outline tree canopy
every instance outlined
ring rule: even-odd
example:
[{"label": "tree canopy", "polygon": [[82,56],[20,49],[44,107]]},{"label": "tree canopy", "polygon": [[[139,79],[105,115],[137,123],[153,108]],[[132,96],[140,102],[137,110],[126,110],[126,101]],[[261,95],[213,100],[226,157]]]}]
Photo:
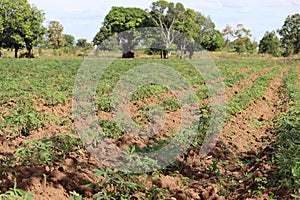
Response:
[{"label": "tree canopy", "polygon": [[67,34],[63,34],[64,44],[66,47],[74,47],[75,43],[75,37],[73,35]]},{"label": "tree canopy", "polygon": [[90,49],[94,46],[90,43],[86,41],[88,40],[86,39],[81,38],[77,40],[76,45],[78,47],[84,49]]},{"label": "tree canopy", "polygon": [[[252,35],[250,29],[245,28],[243,24],[237,24],[237,26],[236,30],[233,30],[233,36],[237,38],[233,41],[233,46],[236,52],[240,53],[247,52],[252,52],[257,48],[257,44],[256,42],[252,42],[250,38]],[[228,28],[229,31],[231,29],[228,27],[222,32],[224,33],[227,29]],[[230,34],[231,34],[231,32],[227,32]]]},{"label": "tree canopy", "polygon": [[[110,11],[106,16],[102,25],[99,31],[94,38],[93,43],[98,46],[98,49],[107,50],[111,48],[106,45],[101,43],[117,33],[125,31],[134,30],[141,27],[158,27],[161,33],[155,33],[162,41],[163,45],[162,49],[166,49],[169,53],[169,49],[175,47],[181,50],[193,47],[196,42],[201,45],[210,50],[215,50],[221,48],[223,45],[224,41],[220,33],[215,30],[215,26],[210,17],[205,17],[200,13],[189,8],[185,8],[182,3],[174,3],[163,0],[159,0],[152,3],[149,10],[144,10],[137,8],[112,7]],[[133,41],[137,38],[135,30],[122,36],[127,37],[127,41]],[[128,44],[126,48],[123,47],[123,51],[129,51],[133,49],[133,44]],[[188,36],[183,40],[176,38],[181,34]],[[116,46],[114,42],[110,39],[110,44],[114,44]]]},{"label": "tree canopy", "polygon": [[0,34],[1,32],[0,41],[0,46],[8,48],[15,48],[15,57],[19,56],[18,55],[18,50],[21,48],[26,47],[29,53],[31,53],[32,47],[38,43],[43,37],[45,33],[45,29],[42,25],[43,21],[45,20],[44,13],[36,7],[31,5],[25,0],[19,0],[15,1],[7,0],[2,0],[2,4],[0,8]]},{"label": "tree canopy", "polygon": [[145,26],[148,22],[147,13],[143,10],[139,8],[135,8],[115,7],[114,5],[104,19],[103,25],[101,26],[100,30],[96,35],[93,40],[94,45],[98,45],[111,36],[112,36],[116,33],[119,33],[124,31],[131,30],[141,27]]},{"label": "tree canopy", "polygon": [[[200,13],[191,8],[185,8],[182,3],[175,3],[165,0],[158,0],[151,3],[148,9],[144,10],[139,8],[121,7],[113,6],[101,24],[98,32],[93,39],[92,43],[97,46],[97,50],[121,50],[125,53],[131,51],[138,45],[144,43],[149,46],[150,52],[156,48],[161,50],[161,55],[165,55],[166,58],[171,55],[171,50],[181,51],[181,58],[185,52],[189,52],[191,58],[195,49],[200,49],[200,45],[205,49],[212,51],[226,49],[240,53],[245,52],[254,52],[257,48],[257,43],[251,40],[252,35],[250,30],[239,23],[235,30],[229,25],[221,32],[215,28],[215,24],[211,18]],[[32,54],[33,47],[42,44],[54,49],[58,49],[62,47],[65,49],[74,49],[75,45],[81,49],[89,49],[93,46],[84,39],[77,40],[77,46],[74,36],[63,33],[64,27],[59,21],[50,21],[47,28],[43,26],[45,19],[45,14],[35,6],[28,3],[28,0],[1,0],[0,13],[0,48],[15,49],[15,57],[18,57],[18,51],[23,48],[26,48],[28,53]],[[278,57],[283,51],[283,56],[287,56],[300,53],[300,14],[296,13],[287,17],[282,27],[276,31],[281,36],[278,38],[275,31],[265,33],[259,44],[259,53],[267,53]],[[149,33],[144,33],[138,28],[151,27],[156,28],[156,31]],[[146,42],[141,39],[147,34],[152,35]]]},{"label": "tree canopy", "polygon": [[268,30],[264,35],[259,44],[259,53],[266,53],[270,54],[274,56],[279,56],[280,52],[279,48],[281,43],[280,44],[280,40],[276,35],[275,31],[268,32]]},{"label": "tree canopy", "polygon": [[285,20],[284,24],[281,29],[278,30],[279,35],[280,33],[282,46],[284,50],[284,56],[288,56],[292,54],[296,54],[300,53],[300,14],[298,13],[287,17]]},{"label": "tree canopy", "polygon": [[65,45],[65,41],[63,35],[63,26],[60,22],[56,21],[50,21],[48,27],[47,34],[47,38],[51,46],[55,49],[57,49],[64,46]]}]

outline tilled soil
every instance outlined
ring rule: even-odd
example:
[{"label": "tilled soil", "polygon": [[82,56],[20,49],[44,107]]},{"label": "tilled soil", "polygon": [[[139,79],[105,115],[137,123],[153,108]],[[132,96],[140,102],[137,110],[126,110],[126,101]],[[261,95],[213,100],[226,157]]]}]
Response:
[{"label": "tilled soil", "polygon": [[[260,194],[256,193],[259,186],[255,178],[271,177],[274,167],[268,164],[273,153],[270,147],[275,139],[272,129],[272,122],[277,115],[286,111],[287,107],[278,105],[284,105],[284,93],[282,95],[283,77],[289,68],[285,67],[276,77],[272,79],[264,94],[263,98],[255,100],[249,108],[237,114],[225,123],[218,142],[206,158],[200,158],[196,149],[191,148],[183,158],[178,159],[177,164],[158,176],[149,176],[145,183],[146,187],[154,185],[162,189],[168,189],[170,194],[166,194],[166,199],[201,199],[205,200],[220,199],[266,199],[270,198],[270,192],[282,196],[282,200],[290,198],[286,191],[275,188],[268,188]],[[3,193],[13,186],[15,179],[17,182],[17,186],[33,195],[35,199],[56,200],[70,199],[70,192],[75,191],[80,194],[86,199],[92,199],[93,194],[98,193],[92,188],[85,185],[101,181],[103,177],[96,177],[92,170],[101,164],[87,152],[79,148],[64,157],[62,162],[54,162],[53,165],[39,166],[16,167],[8,172],[0,174],[1,185],[0,189]],[[25,140],[38,140],[44,137],[49,138],[57,134],[69,135],[73,137],[79,137],[69,133],[75,127],[66,124],[73,123],[71,115],[71,102],[64,106],[59,105],[50,108],[38,102],[35,106],[36,110],[53,116],[59,122],[46,125],[42,128],[34,131],[31,135],[18,137],[11,139],[7,138],[1,133],[0,138],[0,159],[12,155],[16,148],[26,146]],[[159,135],[153,136],[157,140],[170,137],[169,128],[177,130],[180,122],[180,110],[166,113],[166,125]],[[274,68],[266,68],[255,73],[225,91],[229,100],[233,94],[243,90],[255,81],[258,76],[269,72]],[[152,140],[135,138],[125,135],[120,138],[112,141],[123,149],[130,145],[134,145],[140,148],[153,144]],[[138,107],[157,103],[157,98],[149,98],[129,106],[132,115],[138,114]],[[113,121],[113,114],[105,112],[98,112],[99,118]],[[15,107],[13,100],[2,106],[2,110],[6,111],[5,106]],[[170,93],[159,96],[161,98],[174,96]]]},{"label": "tilled soil", "polygon": [[298,85],[300,88],[300,67],[299,64],[296,68],[296,72],[298,76]]}]

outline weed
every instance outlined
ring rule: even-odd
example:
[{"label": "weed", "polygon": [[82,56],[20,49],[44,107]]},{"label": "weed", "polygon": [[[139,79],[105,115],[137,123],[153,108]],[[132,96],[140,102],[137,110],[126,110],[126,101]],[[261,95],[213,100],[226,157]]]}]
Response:
[{"label": "weed", "polygon": [[9,189],[8,191],[2,194],[0,194],[0,200],[11,200],[11,199],[34,200],[34,197],[30,194],[21,189],[18,189],[17,186],[16,180],[14,180],[14,184],[13,188]]},{"label": "weed", "polygon": [[[139,190],[145,190],[143,184],[138,182],[135,176],[130,176],[116,170],[115,171],[109,168],[101,167],[94,169],[94,171],[96,176],[100,176],[104,178],[103,179],[102,181],[95,184],[91,185],[92,187],[96,187],[101,189],[99,194],[95,195],[96,199],[129,199]],[[136,181],[137,183],[133,182]]]},{"label": "weed", "polygon": [[82,200],[82,198],[83,200],[82,195],[79,194],[75,191],[69,192],[70,194],[70,196],[71,200]]},{"label": "weed", "polygon": [[178,110],[181,107],[180,104],[179,100],[176,98],[167,98],[163,100],[162,99],[162,104],[166,110],[173,112]]},{"label": "weed", "polygon": [[289,111],[285,114],[281,115],[276,122],[277,126],[276,126],[275,130],[277,134],[277,139],[276,143],[277,152],[274,156],[274,162],[281,167],[276,171],[277,180],[278,178],[277,185],[279,183],[281,187],[284,186],[293,192],[298,192],[300,185],[300,137],[299,133],[300,127],[300,89],[297,85],[297,76],[294,65],[290,69],[289,73],[285,77],[284,81],[286,85],[286,92],[288,96],[290,107]]},{"label": "weed", "polygon": [[163,87],[159,85],[144,85],[146,86],[139,87],[135,93],[133,94],[131,99],[132,101],[136,101],[151,97],[166,92],[166,89]]},{"label": "weed", "polygon": [[7,133],[13,138],[17,136],[23,135],[24,136],[29,136],[31,133],[31,131],[35,130],[44,126],[45,124],[44,120],[45,118],[45,114],[37,112],[34,110],[29,110],[19,106],[19,107],[16,114],[12,114],[5,117],[5,121],[2,130],[8,129],[11,133]]},{"label": "weed", "polygon": [[116,122],[107,120],[100,120],[99,123],[102,129],[102,130],[105,134],[105,136],[115,139],[120,137],[120,136],[124,134],[120,128],[118,127]]},{"label": "weed", "polygon": [[258,195],[262,195],[262,193],[266,188],[265,186],[268,182],[266,177],[255,177],[255,178],[254,180],[257,185],[257,191],[254,192],[258,194]]},{"label": "weed", "polygon": [[26,147],[21,147],[16,149],[14,153],[17,163],[21,165],[28,165],[32,166],[42,164],[49,165],[53,165],[54,160],[63,159],[67,156],[67,154],[82,145],[80,139],[62,135],[57,135],[50,139],[44,138],[42,140],[32,141],[26,141],[25,144]]}]

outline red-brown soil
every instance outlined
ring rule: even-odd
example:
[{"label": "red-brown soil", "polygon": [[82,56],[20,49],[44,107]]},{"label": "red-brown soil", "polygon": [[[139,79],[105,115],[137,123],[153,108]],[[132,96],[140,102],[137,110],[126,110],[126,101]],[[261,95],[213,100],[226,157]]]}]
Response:
[{"label": "red-brown soil", "polygon": [[298,85],[300,88],[300,65],[297,65],[296,70],[297,75],[298,79]]},{"label": "red-brown soil", "polygon": [[[253,101],[251,106],[243,112],[236,115],[226,122],[217,144],[207,157],[200,158],[197,150],[191,148],[183,158],[178,159],[173,171],[169,170],[155,177],[150,174],[145,184],[147,188],[155,185],[162,189],[168,189],[170,193],[166,195],[166,199],[179,200],[191,199],[210,200],[235,199],[268,199],[271,195],[263,190],[261,196],[247,191],[258,191],[258,183],[253,180],[257,177],[261,178],[272,176],[273,166],[269,166],[268,162],[272,154],[272,150],[269,147],[276,138],[270,129],[275,116],[287,110],[278,106],[283,97],[280,89],[283,85],[282,78],[289,68],[284,68],[279,75],[272,79],[263,98]],[[15,178],[18,183],[18,187],[34,195],[36,200],[61,200],[70,199],[70,192],[75,191],[80,194],[86,199],[92,199],[92,195],[99,192],[85,185],[100,181],[103,177],[96,177],[92,170],[101,164],[97,161],[87,152],[74,151],[67,155],[62,162],[56,162],[51,166],[32,166],[23,167],[17,166],[12,170],[17,173],[9,172],[0,174],[0,191],[4,192],[13,186]],[[52,107],[44,106],[41,101],[36,101],[35,110],[55,116],[55,122],[46,125],[42,128],[34,131],[28,136],[21,136],[10,140],[0,131],[0,159],[12,154],[14,149],[25,146],[24,140],[38,140],[44,137],[48,138],[58,134],[68,135],[72,137],[79,137],[69,132],[74,128],[72,124],[71,109],[71,101],[66,105],[60,105]],[[169,128],[176,131],[180,125],[180,109],[174,112],[167,112],[165,126],[160,134],[154,136],[155,140],[170,137]],[[237,83],[226,91],[229,100],[232,95],[241,91],[255,81],[259,75],[270,72],[273,68],[266,68]],[[141,148],[147,145],[153,145],[152,140],[137,138],[125,135],[117,140],[113,140],[119,147],[124,148],[129,145],[135,145]],[[158,102],[157,98],[148,98],[129,105],[132,116],[139,113],[138,108]],[[288,194],[275,188],[267,188],[270,193],[281,194],[282,199],[289,199]],[[98,113],[100,119],[113,120],[113,114],[102,111]],[[13,100],[1,106],[1,113],[9,112],[6,107],[15,107]],[[159,98],[173,97],[172,93],[164,93]]]},{"label": "red-brown soil", "polygon": [[[257,183],[253,180],[257,177],[268,177],[272,172],[272,166],[267,165],[273,151],[268,148],[276,138],[270,130],[274,117],[285,110],[278,107],[278,103],[283,99],[279,89],[283,86],[282,78],[287,69],[285,68],[278,76],[271,80],[271,84],[267,89],[263,98],[254,101],[252,106],[243,112],[238,114],[225,124],[218,143],[207,158],[200,159],[196,153],[191,151],[189,155],[190,163],[188,166],[185,165],[186,176],[196,176],[195,180],[192,185],[196,184],[206,188],[215,188],[212,190],[223,188],[227,195],[226,199],[268,199],[269,194],[263,193],[261,197],[248,193],[249,190],[257,190]],[[213,164],[213,162],[218,162],[217,166],[219,172],[213,171],[209,169]],[[281,192],[277,188],[269,188],[269,191],[279,194]],[[204,197],[201,199],[206,199],[217,198],[218,195],[214,194],[209,197]],[[194,190],[199,191],[199,188],[190,187]],[[246,161],[254,165],[245,165]],[[255,162],[256,158],[260,160],[258,163]],[[245,175],[252,173],[249,177]],[[201,167],[196,166],[202,163]],[[287,195],[283,193],[282,195]]]},{"label": "red-brown soil", "polygon": [[230,97],[235,93],[238,93],[238,91],[242,91],[249,86],[249,85],[254,83],[259,75],[261,75],[265,74],[269,72],[274,68],[272,67],[270,68],[265,68],[261,70],[250,75],[248,78],[240,80],[238,83],[231,87],[226,90],[227,101],[230,101]]}]

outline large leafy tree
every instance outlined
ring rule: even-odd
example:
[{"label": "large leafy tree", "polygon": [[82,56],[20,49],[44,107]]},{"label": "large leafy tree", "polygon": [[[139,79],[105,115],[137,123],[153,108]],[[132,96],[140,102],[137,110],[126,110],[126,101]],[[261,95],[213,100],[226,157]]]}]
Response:
[{"label": "large leafy tree", "polygon": [[[188,50],[190,53],[190,59],[196,46],[196,43],[201,45],[206,49],[211,50],[215,50],[219,48],[223,45],[223,38],[219,36],[221,36],[219,31],[215,30],[215,25],[209,16],[207,18],[199,12],[189,8],[185,9],[181,3],[174,4],[165,0],[161,0],[152,3],[150,12],[149,12],[152,23],[156,26],[161,28],[164,42],[167,50],[174,42],[181,51],[181,54],[183,54],[183,50]],[[184,34],[184,38],[183,36],[177,34],[178,32]]]},{"label": "large leafy tree", "polygon": [[26,20],[26,17],[29,16],[30,10],[30,6],[27,2],[26,0],[15,1],[17,2],[12,1],[4,0],[0,9],[1,11],[0,13],[2,17],[3,21],[3,30],[1,40],[1,46],[5,47],[6,48],[15,48],[15,57],[19,56],[18,55],[18,50],[26,45],[25,44],[23,37],[24,28],[25,28],[24,24]]},{"label": "large leafy tree", "polygon": [[230,39],[234,36],[234,31],[232,27],[233,26],[231,26],[227,24],[225,28],[222,31],[222,35],[225,41],[224,46],[224,48],[230,48],[231,43]]},{"label": "large leafy tree", "polygon": [[7,48],[15,48],[15,57],[19,56],[18,55],[18,50],[21,48],[26,47],[30,54],[33,45],[35,45],[39,38],[41,38],[44,33],[42,23],[44,20],[44,14],[34,6],[32,6],[25,0],[17,0],[13,1],[9,0],[2,0],[0,10],[0,30],[1,34],[0,39],[0,46]]},{"label": "large leafy tree", "polygon": [[[196,17],[196,13],[193,9],[189,9],[189,8],[185,9],[182,4],[176,4],[175,9],[176,9],[178,14],[173,28],[175,30],[170,30],[174,40],[174,42],[177,47],[181,52],[181,58],[183,57],[183,53],[187,50],[186,49],[192,50],[195,42],[196,34],[198,29],[196,30],[197,25],[195,21]],[[168,39],[167,41],[166,38],[166,34],[163,34],[164,41],[166,42],[165,46],[167,46]],[[190,58],[191,58],[193,51],[190,51]],[[163,33],[168,31],[165,27],[165,31]],[[189,28],[194,26],[194,29]],[[180,33],[182,34],[177,34]]]},{"label": "large leafy tree", "polygon": [[25,35],[24,40],[27,50],[29,54],[32,54],[32,50],[33,46],[42,43],[44,35],[45,35],[46,31],[46,28],[41,24],[44,22],[45,18],[44,13],[40,11],[37,7],[33,6],[32,6],[30,10],[30,15],[27,19],[29,27],[29,29]]},{"label": "large leafy tree", "polygon": [[56,49],[60,48],[64,46],[65,42],[63,35],[63,26],[60,22],[56,21],[50,21],[48,26],[47,35],[47,39],[49,44],[55,49]]},{"label": "large leafy tree", "polygon": [[215,25],[209,16],[207,17],[206,17],[199,12],[197,12],[192,9],[188,8],[184,13],[182,16],[183,16],[176,24],[175,30],[179,31],[185,35],[188,39],[186,47],[189,50],[190,54],[190,59],[194,49],[197,45],[195,43],[199,44],[205,49],[212,51],[216,50],[222,47],[224,42],[223,38],[219,31],[215,30]]},{"label": "large leafy tree", "polygon": [[198,42],[206,49],[210,49],[206,46],[207,42],[207,38],[212,38],[212,39],[216,37],[217,32],[215,29],[215,25],[211,18],[209,16],[207,17],[198,12],[197,13],[196,17],[197,16],[195,21],[197,25],[195,29],[198,37]]},{"label": "large leafy tree", "polygon": [[91,43],[87,42],[87,39],[81,38],[79,39],[78,39],[76,43],[76,47],[84,49],[91,49],[93,46]]},{"label": "large leafy tree", "polygon": [[254,41],[252,44],[250,37],[252,36],[251,31],[243,26],[243,24],[237,24],[237,28],[238,29],[234,30],[234,36],[238,38],[233,41],[233,44],[235,51],[239,53],[246,52],[254,51],[257,46],[257,45]]},{"label": "large leafy tree", "polygon": [[266,53],[270,54],[274,56],[279,56],[279,49],[281,42],[280,44],[280,40],[276,35],[275,31],[268,32],[268,30],[264,35],[259,44],[259,53]]},{"label": "large leafy tree", "polygon": [[253,51],[256,47],[254,46],[256,45],[251,42],[250,38],[246,37],[242,37],[240,38],[236,38],[238,39],[234,40],[233,45],[235,49],[235,51],[239,53],[240,54],[244,52],[246,52]]},{"label": "large leafy tree", "polygon": [[136,38],[136,34],[135,29],[146,26],[148,22],[147,13],[143,10],[139,8],[112,7],[110,11],[106,16],[104,20],[103,25],[101,26],[99,31],[93,39],[93,43],[96,45],[100,45],[104,41],[110,37],[122,32],[127,31],[126,34],[120,34],[117,39],[119,43],[122,43],[123,53],[133,50],[134,42],[133,42]]},{"label": "large leafy tree", "polygon": [[73,35],[67,34],[63,34],[64,44],[66,47],[74,47],[75,43],[75,37]]},{"label": "large leafy tree", "polygon": [[300,14],[298,13],[287,17],[282,28],[277,32],[281,35],[281,39],[282,47],[285,49],[284,56],[288,56],[292,54],[296,54],[300,53]]},{"label": "large leafy tree", "polygon": [[[163,40],[164,46],[164,48],[168,51],[167,56],[170,57],[170,49],[173,43],[178,36],[178,32],[176,31],[182,31],[183,33],[187,33],[187,30],[185,29],[186,21],[187,13],[184,7],[181,3],[174,4],[174,3],[166,1],[167,0],[158,0],[160,1],[153,2],[150,8],[149,16],[153,25],[160,28],[161,30],[161,37],[159,37]],[[194,14],[190,12],[188,14],[192,16]],[[184,44],[181,44],[181,50],[184,46]],[[180,42],[185,44],[185,41]]]},{"label": "large leafy tree", "polygon": [[[98,46],[98,49],[106,50],[119,48],[114,41],[114,34],[126,31],[126,34],[117,35],[116,40],[122,44],[123,51],[128,51],[132,49],[134,45],[138,43],[139,33],[135,28],[144,27],[156,27],[156,29],[144,29],[143,33],[145,37],[143,42],[152,49],[166,49],[160,52],[163,53],[165,58],[170,57],[170,49],[178,49],[182,52],[189,51],[191,57],[195,48],[195,43],[201,44],[206,48],[212,50],[219,48],[219,44],[222,44],[222,39],[219,38],[220,34],[215,29],[215,25],[209,17],[205,17],[200,13],[188,8],[187,9],[180,3],[174,3],[163,0],[159,0],[152,3],[149,10],[146,11],[136,8],[113,7],[105,18],[100,30],[94,38],[93,43]],[[109,38],[109,42],[102,43]],[[131,41],[131,43],[127,43],[123,41]],[[108,46],[113,44],[113,47]],[[207,40],[213,40],[210,42]]]},{"label": "large leafy tree", "polygon": [[203,37],[203,41],[201,43],[204,48],[210,51],[215,51],[221,49],[224,45],[224,39],[221,32],[217,30],[214,30],[212,34],[207,34],[207,35]]}]

